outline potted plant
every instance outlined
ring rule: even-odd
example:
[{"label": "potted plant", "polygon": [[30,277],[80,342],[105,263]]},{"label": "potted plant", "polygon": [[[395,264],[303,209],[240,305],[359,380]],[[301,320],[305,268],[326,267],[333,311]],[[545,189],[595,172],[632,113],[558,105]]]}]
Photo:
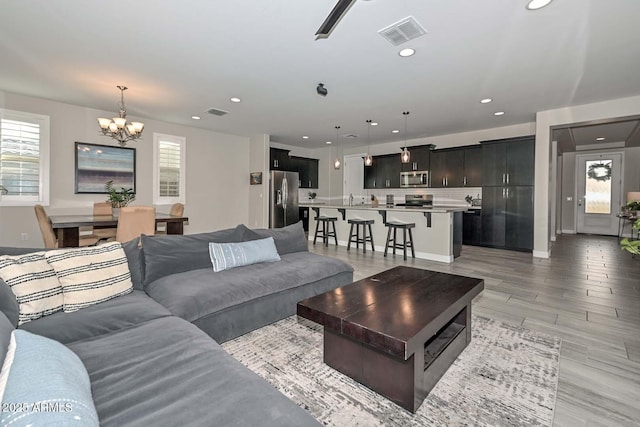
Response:
[{"label": "potted plant", "polygon": [[[631,240],[627,238],[623,238],[620,242],[621,249],[629,252],[635,255],[640,255],[640,240]],[[640,232],[640,218],[637,218],[632,227],[632,230],[634,230],[637,232]]]},{"label": "potted plant", "polygon": [[310,201],[314,201],[317,195],[317,193],[315,192],[309,191],[308,193],[308,197]]},{"label": "potted plant", "polygon": [[114,210],[114,214],[117,214],[117,210],[122,207],[126,206],[130,203],[135,200],[135,194],[131,188],[127,188],[121,187],[121,190],[116,190],[113,186],[113,181],[111,180],[106,182],[105,189],[108,193],[108,197],[106,201],[111,204],[111,205]]},{"label": "potted plant", "polygon": [[631,201],[622,207],[623,211],[632,212],[636,211],[636,215],[640,210],[640,201]]}]

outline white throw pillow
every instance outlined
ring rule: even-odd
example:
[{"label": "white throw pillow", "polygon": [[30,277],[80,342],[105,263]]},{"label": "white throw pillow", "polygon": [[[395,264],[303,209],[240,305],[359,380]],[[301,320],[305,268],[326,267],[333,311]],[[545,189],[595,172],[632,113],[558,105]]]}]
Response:
[{"label": "white throw pillow", "polygon": [[47,262],[44,256],[44,252],[37,252],[18,256],[0,256],[0,278],[9,286],[16,297],[19,307],[18,326],[25,323],[62,310],[63,306],[63,299],[62,288],[54,270]]},{"label": "white throw pillow", "polygon": [[94,247],[89,247],[50,251],[45,253],[45,258],[54,269],[62,287],[64,304],[63,308],[65,312],[71,312],[127,294],[133,291],[131,277],[126,256],[119,241]]}]

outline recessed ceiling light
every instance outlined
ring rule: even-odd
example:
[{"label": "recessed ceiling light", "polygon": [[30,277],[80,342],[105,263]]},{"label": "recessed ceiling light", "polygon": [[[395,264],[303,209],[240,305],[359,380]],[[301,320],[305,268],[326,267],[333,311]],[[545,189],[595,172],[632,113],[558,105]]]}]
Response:
[{"label": "recessed ceiling light", "polygon": [[492,98],[485,98],[481,100],[480,99],[480,103],[484,104],[492,102]]},{"label": "recessed ceiling light", "polygon": [[195,115],[190,117],[195,120],[200,120],[201,118],[202,117],[198,116]]},{"label": "recessed ceiling light", "polygon": [[230,97],[230,101],[236,103],[242,102],[241,101],[241,99],[236,97],[232,97],[231,99]]},{"label": "recessed ceiling light", "polygon": [[603,141],[607,138],[603,137],[599,137],[595,139],[598,141]]},{"label": "recessed ceiling light", "polygon": [[395,129],[391,131],[392,133],[396,134],[400,132],[399,130]]},{"label": "recessed ceiling light", "polygon": [[326,141],[326,144],[332,144],[332,141]]},{"label": "recessed ceiling light", "polygon": [[500,116],[505,114],[505,112],[503,111],[497,111],[499,112],[495,112],[494,115],[496,116]]},{"label": "recessed ceiling light", "polygon": [[309,139],[309,136],[305,135],[303,135],[302,138],[305,139]]},{"label": "recessed ceiling light", "polygon": [[373,122],[372,121],[371,126],[377,126],[378,124],[378,122]]},{"label": "recessed ceiling light", "polygon": [[527,4],[527,9],[531,10],[535,10],[540,9],[546,6],[551,3],[552,0],[532,0]]},{"label": "recessed ceiling light", "polygon": [[398,52],[399,56],[404,57],[409,57],[415,54],[415,50],[411,48],[405,48]]}]

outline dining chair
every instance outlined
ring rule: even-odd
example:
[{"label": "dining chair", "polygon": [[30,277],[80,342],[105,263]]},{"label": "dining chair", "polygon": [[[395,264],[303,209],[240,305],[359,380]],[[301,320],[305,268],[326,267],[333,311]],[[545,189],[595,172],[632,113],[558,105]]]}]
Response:
[{"label": "dining chair", "polygon": [[[57,238],[52,227],[47,213],[42,205],[36,204],[34,207],[37,220],[44,240],[45,248],[50,249],[59,247],[58,246]],[[80,236],[79,242],[79,246],[90,246],[96,244],[99,240],[99,236],[93,235]]]},{"label": "dining chair", "polygon": [[[171,216],[178,217],[182,217],[184,213],[184,204],[180,203],[175,203],[171,206],[169,214]],[[166,234],[166,224],[164,224],[164,225],[161,229],[156,229],[156,234]]]},{"label": "dining chair", "polygon": [[151,235],[155,234],[155,208],[151,206],[137,206],[133,207],[125,207],[121,208],[118,221],[116,236],[116,241],[122,242],[126,242],[141,236],[141,234]]},{"label": "dining chair", "polygon": [[[113,216],[113,209],[111,204],[107,202],[95,202],[93,208],[93,216]],[[112,227],[93,227],[93,233],[101,239],[99,240],[106,240],[115,239],[116,235],[116,228]]]}]

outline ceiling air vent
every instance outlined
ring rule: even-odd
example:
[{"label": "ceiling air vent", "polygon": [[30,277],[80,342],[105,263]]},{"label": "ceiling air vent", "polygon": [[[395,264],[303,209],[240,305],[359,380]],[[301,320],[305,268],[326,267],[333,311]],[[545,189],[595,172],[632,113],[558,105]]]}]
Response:
[{"label": "ceiling air vent", "polygon": [[222,116],[228,114],[228,111],[221,110],[219,109],[212,108],[208,110],[207,109],[207,113],[218,116]]},{"label": "ceiling air vent", "polygon": [[426,34],[426,31],[413,17],[409,16],[385,28],[378,31],[378,33],[393,45],[396,46]]},{"label": "ceiling air vent", "polygon": [[358,138],[359,136],[355,134],[346,134],[342,135],[343,138],[347,138],[352,139]]}]

